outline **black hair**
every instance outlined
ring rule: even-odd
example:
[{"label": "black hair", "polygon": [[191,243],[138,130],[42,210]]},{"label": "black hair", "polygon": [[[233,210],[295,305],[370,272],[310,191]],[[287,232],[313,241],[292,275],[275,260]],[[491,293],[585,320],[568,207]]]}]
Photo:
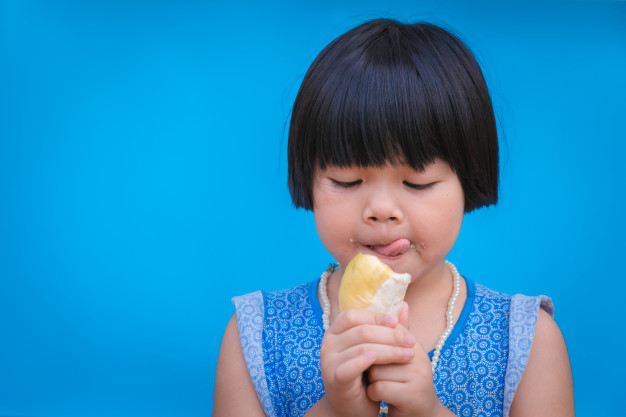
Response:
[{"label": "black hair", "polygon": [[312,184],[315,168],[359,166],[363,167],[405,164],[420,171],[437,158],[446,161],[457,175],[464,191],[466,212],[498,202],[498,138],[492,104],[482,72],[472,53],[458,38],[441,28],[427,23],[405,24],[393,20],[381,19],[367,22],[336,38],[318,55],[305,75],[294,104],[289,130],[288,149],[288,184],[294,206],[313,210]]}]

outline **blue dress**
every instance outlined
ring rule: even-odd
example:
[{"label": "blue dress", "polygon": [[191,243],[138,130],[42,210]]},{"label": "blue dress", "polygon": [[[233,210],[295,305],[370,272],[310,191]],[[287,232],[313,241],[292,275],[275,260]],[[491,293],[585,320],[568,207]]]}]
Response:
[{"label": "blue dress", "polygon": [[[512,401],[528,360],[534,334],[534,329],[540,307],[553,314],[552,301],[546,296],[532,297],[502,294],[465,279],[467,286],[467,299],[457,323],[442,349],[439,363],[433,376],[436,393],[443,404],[455,414],[465,417],[508,416]],[[241,346],[251,378],[266,414],[271,417],[288,416],[302,416],[325,394],[320,369],[320,348],[323,335],[322,314],[317,295],[319,280],[290,289],[268,293],[260,291],[234,298]]]}]

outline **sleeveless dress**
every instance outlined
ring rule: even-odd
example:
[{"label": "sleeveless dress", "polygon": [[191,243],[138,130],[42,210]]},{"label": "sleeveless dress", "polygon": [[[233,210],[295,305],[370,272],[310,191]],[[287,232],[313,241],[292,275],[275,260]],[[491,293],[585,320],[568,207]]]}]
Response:
[{"label": "sleeveless dress", "polygon": [[[539,307],[553,315],[552,301],[546,296],[529,297],[522,295],[511,296],[494,291],[466,279],[467,299],[457,323],[441,351],[440,360],[433,376],[436,393],[442,403],[456,415],[466,417],[508,416],[511,404],[529,357]],[[324,394],[320,365],[320,348],[323,335],[322,313],[317,294],[319,279],[287,290],[271,292],[256,292],[233,298],[242,350],[252,380],[266,415],[271,417],[288,416],[303,416]]]}]

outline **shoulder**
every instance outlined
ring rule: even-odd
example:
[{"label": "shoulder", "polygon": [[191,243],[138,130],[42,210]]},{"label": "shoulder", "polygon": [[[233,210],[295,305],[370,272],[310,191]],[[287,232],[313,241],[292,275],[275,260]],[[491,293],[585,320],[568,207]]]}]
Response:
[{"label": "shoulder", "polygon": [[263,296],[267,302],[276,303],[283,306],[283,303],[295,304],[299,304],[305,301],[310,301],[311,293],[316,294],[318,280],[311,282],[301,284],[291,288],[268,292],[263,292]]},{"label": "shoulder", "polygon": [[480,284],[474,283],[470,280],[466,280],[467,286],[467,301],[472,303],[474,307],[472,310],[474,314],[485,314],[489,312],[498,314],[498,316],[504,319],[508,316],[510,303],[512,298],[509,294],[502,293],[486,287]]},{"label": "shoulder", "polygon": [[283,300],[291,302],[297,301],[310,294],[312,288],[316,288],[315,284],[320,280],[304,283],[291,288],[272,291],[269,292],[265,291],[257,291],[238,296],[232,298],[232,301],[236,308],[240,304],[247,304],[254,301],[252,300]]},{"label": "shoulder", "polygon": [[[554,309],[551,298],[544,296],[528,296],[519,294],[511,295],[492,290],[479,284],[475,284],[474,302],[477,313],[498,310],[505,314],[509,334],[508,359],[505,384],[505,409],[511,413],[504,413],[513,417],[538,416],[573,416],[573,394],[571,370],[564,339],[553,317]],[[472,294],[468,284],[468,298]]]},{"label": "shoulder", "polygon": [[254,363],[262,364],[262,356],[265,349],[276,347],[275,339],[281,335],[285,335],[290,329],[307,325],[315,327],[321,320],[321,310],[317,297],[315,281],[287,289],[269,292],[258,291],[233,298],[232,302],[236,309],[236,322],[242,349],[249,367]]},{"label": "shoulder", "polygon": [[222,341],[218,358],[216,373],[213,416],[232,416],[236,415],[247,416],[261,416],[265,415],[249,374],[242,351],[239,339],[236,319],[233,314],[226,328]]},{"label": "shoulder", "polygon": [[286,289],[268,292],[262,291],[258,291],[231,298],[236,310],[237,321],[240,327],[248,322],[258,323],[275,316],[284,316],[286,312],[301,311],[319,308],[319,306],[316,302],[317,292],[317,280]]},{"label": "shoulder", "polygon": [[311,294],[314,290],[316,281],[305,283],[291,288],[268,292],[264,291],[257,291],[238,296],[233,297],[231,301],[235,308],[238,321],[240,321],[242,316],[255,316],[262,313],[268,306],[282,308],[289,304],[299,304],[303,302],[310,302]]},{"label": "shoulder", "polygon": [[502,301],[509,301],[512,297],[511,295],[494,290],[487,287],[478,283],[474,283],[470,280],[466,280],[468,287],[468,296],[473,291],[475,297],[480,300],[480,299]]},{"label": "shoulder", "polygon": [[[219,363],[225,363],[222,369],[230,374],[221,378],[227,381],[232,379],[231,384],[223,383],[232,390],[224,393],[226,399],[230,391],[237,392],[236,380],[245,379],[246,384],[242,388],[247,395],[251,386],[253,394],[256,390],[256,404],[269,415],[280,414],[281,404],[280,369],[284,370],[289,361],[300,356],[294,356],[294,345],[302,352],[306,349],[315,350],[319,344],[313,343],[323,336],[321,321],[321,309],[317,300],[317,287],[315,281],[287,289],[269,292],[258,291],[232,298],[236,311],[227,328],[220,353]],[[222,350],[233,349],[236,353],[226,352],[222,360]],[[258,410],[252,406],[252,416]],[[220,398],[220,403],[226,401]]]},{"label": "shoulder", "polygon": [[513,296],[486,287],[480,284],[474,283],[470,280],[466,280],[467,286],[468,300],[472,300],[476,304],[478,312],[484,312],[485,310],[494,308],[500,310],[507,310]]},{"label": "shoulder", "polygon": [[514,322],[521,320],[534,327],[534,320],[537,316],[539,309],[551,316],[554,314],[554,307],[551,298],[544,295],[532,296],[528,296],[521,294],[512,295],[494,290],[467,280],[468,286],[468,298],[474,298],[476,303],[487,303],[510,307],[511,320]]},{"label": "shoulder", "polygon": [[535,329],[535,334],[526,368],[511,407],[510,415],[514,417],[527,416],[574,416],[573,388],[571,370],[569,359],[564,339],[559,328],[549,312],[539,309]]}]

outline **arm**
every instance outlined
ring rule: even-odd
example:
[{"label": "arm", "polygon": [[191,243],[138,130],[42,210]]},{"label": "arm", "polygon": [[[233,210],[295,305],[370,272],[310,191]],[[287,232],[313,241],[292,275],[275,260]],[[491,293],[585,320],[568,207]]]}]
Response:
[{"label": "arm", "polygon": [[266,416],[250,377],[240,345],[236,316],[233,315],[228,324],[223,337],[218,358],[214,397],[213,416],[217,417],[224,416]]},{"label": "arm", "polygon": [[543,416],[558,417],[567,417],[574,416],[574,405],[572,377],[570,364],[564,340],[558,327],[550,315],[540,309],[536,325],[534,338],[528,362],[513,401],[510,412],[510,417],[524,417],[528,416],[537,417]]}]

